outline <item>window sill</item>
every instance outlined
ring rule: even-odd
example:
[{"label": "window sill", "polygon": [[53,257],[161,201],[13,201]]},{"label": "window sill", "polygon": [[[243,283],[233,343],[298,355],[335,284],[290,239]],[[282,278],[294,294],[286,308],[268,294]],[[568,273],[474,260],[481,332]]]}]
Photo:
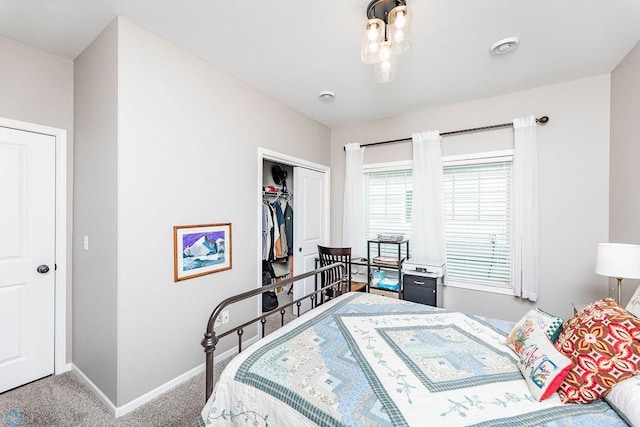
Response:
[{"label": "window sill", "polygon": [[513,296],[515,295],[512,289],[508,288],[503,288],[487,285],[482,285],[469,283],[459,282],[449,280],[446,282],[446,286],[454,288],[458,288],[491,293],[505,295]]}]

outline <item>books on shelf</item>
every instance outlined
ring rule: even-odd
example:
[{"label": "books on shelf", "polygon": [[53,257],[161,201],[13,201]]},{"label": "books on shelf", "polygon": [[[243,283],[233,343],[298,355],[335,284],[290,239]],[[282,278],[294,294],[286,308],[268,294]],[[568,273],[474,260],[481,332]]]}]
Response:
[{"label": "books on shelf", "polygon": [[377,256],[372,259],[373,264],[378,264],[391,266],[396,267],[399,265],[399,261],[398,257],[390,256]]}]

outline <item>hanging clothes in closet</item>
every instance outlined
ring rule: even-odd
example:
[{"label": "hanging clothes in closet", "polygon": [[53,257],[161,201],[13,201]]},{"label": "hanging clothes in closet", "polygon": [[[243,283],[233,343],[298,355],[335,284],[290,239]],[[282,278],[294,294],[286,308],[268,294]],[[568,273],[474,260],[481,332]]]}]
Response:
[{"label": "hanging clothes in closet", "polygon": [[270,207],[265,203],[263,203],[262,210],[262,260],[269,260],[270,251],[272,238],[272,231],[273,225]]},{"label": "hanging clothes in closet", "polygon": [[[293,255],[293,211],[289,201],[291,194],[286,193],[287,200],[278,200],[281,194],[277,194],[273,204],[264,199],[262,215],[262,259],[266,261],[285,260],[291,255]],[[275,196],[272,194],[265,194],[265,198]]]},{"label": "hanging clothes in closet", "polygon": [[277,254],[281,253],[280,232],[274,207],[268,203],[263,204],[263,225],[266,224],[266,228],[263,228],[263,234],[266,238],[263,241],[263,259],[269,261],[275,261]]},{"label": "hanging clothes in closet", "polygon": [[284,211],[284,215],[285,235],[287,240],[288,250],[288,254],[293,255],[293,210],[291,206],[287,200],[286,205]]},{"label": "hanging clothes in closet", "polygon": [[281,255],[281,242],[280,229],[278,224],[275,210],[274,205],[270,205],[272,213],[273,229],[273,255],[272,260],[278,259]]},{"label": "hanging clothes in closet", "polygon": [[275,259],[287,258],[288,253],[287,239],[285,231],[285,223],[283,211],[280,203],[276,202],[275,201],[272,206],[274,208],[277,227],[279,234],[279,245],[275,245]]}]

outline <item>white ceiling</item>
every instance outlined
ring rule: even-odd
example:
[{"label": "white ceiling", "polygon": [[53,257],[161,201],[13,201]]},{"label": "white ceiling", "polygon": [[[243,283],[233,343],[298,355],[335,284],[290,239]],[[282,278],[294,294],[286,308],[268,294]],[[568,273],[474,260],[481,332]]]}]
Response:
[{"label": "white ceiling", "polygon": [[[359,58],[360,36],[368,0],[180,0],[0,0],[0,33],[66,58],[75,59],[118,14],[191,52],[297,110],[330,127],[411,112],[610,72],[640,39],[640,0],[406,0],[413,14],[413,48],[399,57],[396,81],[382,85],[373,80],[373,66],[362,63]],[[494,57],[487,52],[491,44],[507,36],[519,36],[521,41],[519,48],[509,55]],[[333,90],[337,95],[332,103],[321,102],[316,95],[323,90]]]}]

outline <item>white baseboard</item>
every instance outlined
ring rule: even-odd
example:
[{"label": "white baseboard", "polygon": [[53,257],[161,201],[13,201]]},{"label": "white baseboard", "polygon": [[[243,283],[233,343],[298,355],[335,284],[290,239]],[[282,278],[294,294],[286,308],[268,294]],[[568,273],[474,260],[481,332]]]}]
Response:
[{"label": "white baseboard", "polygon": [[68,372],[72,370],[72,363],[68,363],[64,365],[60,371],[55,371],[55,375],[62,374]]},{"label": "white baseboard", "polygon": [[133,411],[169,390],[187,381],[205,370],[205,365],[204,363],[190,370],[167,382],[145,394],[121,406],[115,408],[114,417],[118,418]]},{"label": "white baseboard", "polygon": [[[203,363],[137,398],[123,405],[118,407],[74,364],[70,364],[70,369],[76,373],[108,408],[115,418],[120,417],[131,412],[147,403],[153,399],[175,387],[187,381],[205,370],[205,364]],[[236,346],[214,357],[214,362],[217,363],[238,353]],[[257,341],[259,337],[255,336],[242,343],[245,348]]]},{"label": "white baseboard", "polygon": [[80,378],[94,393],[107,407],[115,417],[116,407],[111,401],[75,364],[72,364],[72,371],[77,374]]}]

